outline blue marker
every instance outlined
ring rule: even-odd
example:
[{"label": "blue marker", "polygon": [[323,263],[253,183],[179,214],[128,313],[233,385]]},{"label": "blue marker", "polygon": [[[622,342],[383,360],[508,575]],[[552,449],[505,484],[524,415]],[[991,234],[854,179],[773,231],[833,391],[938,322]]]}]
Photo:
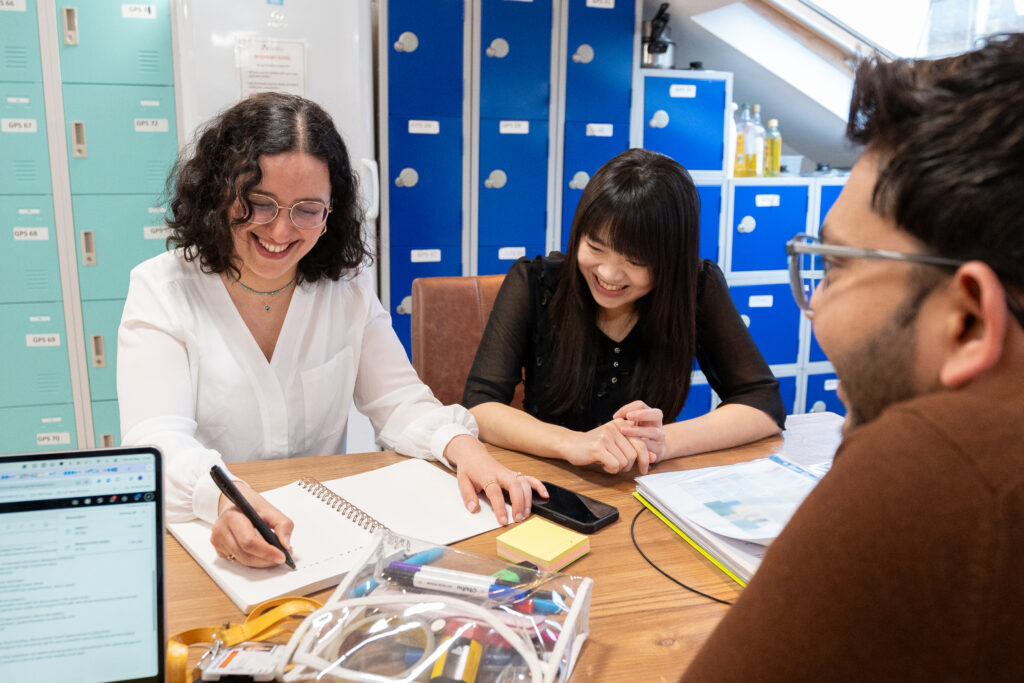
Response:
[{"label": "blue marker", "polygon": [[[413,554],[404,560],[405,563],[420,565],[429,564],[436,560],[444,554],[444,547],[435,547]],[[375,578],[371,577],[370,579],[350,589],[348,593],[348,597],[362,597],[369,593],[379,585]]]}]

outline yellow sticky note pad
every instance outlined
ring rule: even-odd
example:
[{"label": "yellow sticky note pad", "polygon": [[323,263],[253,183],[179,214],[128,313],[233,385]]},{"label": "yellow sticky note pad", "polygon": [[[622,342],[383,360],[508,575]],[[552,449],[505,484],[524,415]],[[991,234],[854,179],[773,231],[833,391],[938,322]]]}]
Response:
[{"label": "yellow sticky note pad", "polygon": [[532,517],[497,537],[497,552],[500,557],[515,563],[526,561],[534,563],[542,571],[557,571],[589,552],[589,537],[536,516]]}]

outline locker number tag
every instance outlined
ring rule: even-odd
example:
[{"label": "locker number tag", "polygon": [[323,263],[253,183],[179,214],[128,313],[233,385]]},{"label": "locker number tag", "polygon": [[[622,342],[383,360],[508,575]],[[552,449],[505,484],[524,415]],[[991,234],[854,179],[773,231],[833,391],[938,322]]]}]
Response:
[{"label": "locker number tag", "polygon": [[697,86],[693,84],[672,84],[670,87],[669,94],[671,98],[695,98],[697,94]]},{"label": "locker number tag", "polygon": [[0,0],[0,11],[11,11],[26,12],[26,0]]},{"label": "locker number tag", "polygon": [[526,255],[526,247],[501,247],[498,251],[498,260],[515,260]]},{"label": "locker number tag", "polygon": [[122,18],[137,19],[156,19],[156,6],[145,4],[121,4],[121,10]]},{"label": "locker number tag", "polygon": [[586,0],[586,8],[605,9],[614,9],[615,5],[615,0]]},{"label": "locker number tag", "polygon": [[757,194],[755,197],[755,206],[761,208],[772,207],[776,207],[780,206],[780,195],[776,194]]},{"label": "locker number tag", "polygon": [[824,381],[823,386],[826,391],[837,391],[839,384],[839,380],[834,378],[832,379],[828,379]]},{"label": "locker number tag", "polygon": [[71,441],[69,432],[56,432],[52,433],[36,433],[37,445],[41,446],[54,445],[69,445]]},{"label": "locker number tag", "polygon": [[585,129],[585,134],[589,137],[613,137],[614,133],[614,124],[598,123],[587,123]]},{"label": "locker number tag", "polygon": [[59,347],[61,344],[60,334],[26,334],[26,343],[27,347]]},{"label": "locker number tag", "polygon": [[499,134],[529,134],[529,120],[501,120],[499,123]]},{"label": "locker number tag", "polygon": [[773,305],[773,295],[753,295],[748,298],[748,306],[751,308],[771,308]]},{"label": "locker number tag", "polygon": [[439,121],[433,120],[410,120],[408,123],[408,130],[409,134],[430,134],[435,135],[440,133],[440,128]]},{"label": "locker number tag", "polygon": [[135,132],[151,132],[164,133],[169,132],[169,124],[168,119],[146,118],[136,118],[134,121],[134,128]]},{"label": "locker number tag", "polygon": [[441,262],[442,258],[442,253],[441,249],[417,249],[413,250],[410,250],[410,262],[415,263]]},{"label": "locker number tag", "polygon": [[13,227],[13,235],[15,241],[49,241],[49,232],[47,227]]},{"label": "locker number tag", "polygon": [[37,123],[36,119],[15,119],[0,119],[0,130],[4,133],[33,133],[37,132]]},{"label": "locker number tag", "polygon": [[163,226],[143,226],[143,237],[147,240],[160,240],[164,239],[170,235],[172,229],[165,225]]}]

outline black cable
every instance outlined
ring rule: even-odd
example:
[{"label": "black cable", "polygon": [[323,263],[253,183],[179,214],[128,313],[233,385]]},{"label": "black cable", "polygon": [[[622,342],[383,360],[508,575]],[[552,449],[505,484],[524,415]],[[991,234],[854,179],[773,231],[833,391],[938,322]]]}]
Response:
[{"label": "black cable", "polygon": [[718,603],[725,605],[731,605],[732,603],[707,594],[685,584],[668,574],[654,563],[641,549],[638,544],[635,534],[635,526],[638,518],[647,508],[642,506],[632,520],[630,533],[634,546],[641,556],[657,571],[667,578],[683,588],[698,595]]}]

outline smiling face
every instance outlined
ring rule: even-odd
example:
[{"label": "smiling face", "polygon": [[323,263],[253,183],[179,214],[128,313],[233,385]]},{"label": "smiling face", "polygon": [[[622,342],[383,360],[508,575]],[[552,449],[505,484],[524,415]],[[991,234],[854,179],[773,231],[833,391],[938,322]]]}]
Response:
[{"label": "smiling face", "polygon": [[[305,229],[297,228],[290,219],[289,208],[299,201],[317,201],[329,206],[331,201],[331,184],[327,163],[302,152],[293,151],[279,154],[258,157],[263,179],[250,191],[250,196],[259,194],[263,197],[251,197],[251,203],[267,203],[266,197],[274,200],[282,207],[272,222],[263,224],[243,223],[232,228],[232,237],[234,245],[234,262],[240,271],[240,280],[250,288],[267,291],[283,286],[295,277],[298,263],[316,244],[323,228]],[[244,216],[244,208],[239,202],[232,208],[232,220]]]},{"label": "smiling face", "polygon": [[642,264],[632,262],[625,256],[611,249],[598,236],[589,236],[581,238],[577,254],[578,267],[596,303],[607,314],[615,315],[632,312],[636,301],[650,292],[653,286],[650,269]]}]

